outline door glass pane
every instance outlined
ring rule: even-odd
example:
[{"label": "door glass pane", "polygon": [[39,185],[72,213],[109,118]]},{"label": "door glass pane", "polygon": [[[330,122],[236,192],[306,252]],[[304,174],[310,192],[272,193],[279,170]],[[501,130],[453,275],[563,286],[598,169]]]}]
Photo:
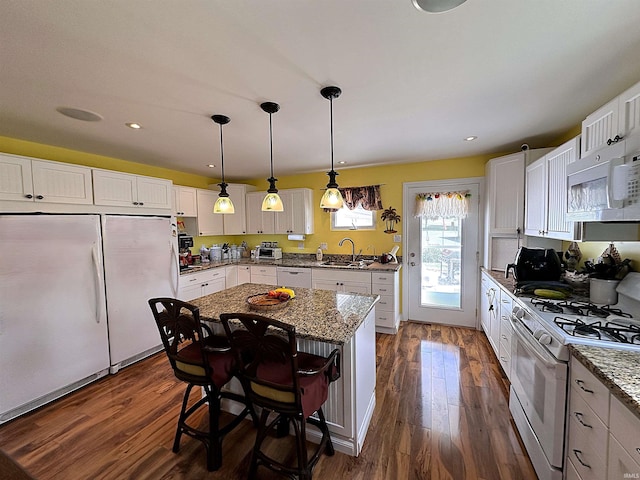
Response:
[{"label": "door glass pane", "polygon": [[421,302],[422,306],[435,306],[449,308],[461,308],[460,288],[461,280],[462,220],[457,218],[448,218],[426,219],[422,217],[421,222]]}]

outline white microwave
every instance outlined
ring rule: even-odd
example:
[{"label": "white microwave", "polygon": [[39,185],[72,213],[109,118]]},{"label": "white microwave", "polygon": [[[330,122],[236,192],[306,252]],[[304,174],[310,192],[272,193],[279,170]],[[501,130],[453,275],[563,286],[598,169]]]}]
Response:
[{"label": "white microwave", "polygon": [[640,134],[607,147],[572,163],[567,166],[567,220],[577,222],[602,221],[624,221],[631,222],[640,221]]},{"label": "white microwave", "polygon": [[277,260],[282,258],[282,249],[275,247],[264,247],[260,246],[256,248],[256,258],[261,259],[268,259]]}]

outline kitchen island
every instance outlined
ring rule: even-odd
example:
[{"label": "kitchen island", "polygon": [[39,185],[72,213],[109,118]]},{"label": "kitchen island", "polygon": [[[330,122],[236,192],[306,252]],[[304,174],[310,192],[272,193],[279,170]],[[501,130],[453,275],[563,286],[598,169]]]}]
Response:
[{"label": "kitchen island", "polygon": [[[334,348],[341,350],[341,377],[330,385],[329,396],[323,408],[336,450],[354,456],[360,453],[375,406],[376,357],[375,350],[375,305],[378,300],[378,295],[349,294],[326,290],[295,288],[296,295],[284,308],[266,312],[254,312],[295,326],[298,339],[298,348],[303,351],[327,357]],[[267,292],[274,286],[262,284],[243,284],[238,286],[196,299],[190,302],[199,307],[201,319],[213,325],[217,332],[221,332],[220,314],[225,312],[242,313],[251,312],[246,300],[249,296]],[[320,434],[314,430],[308,430],[308,438],[313,441],[319,441]],[[230,389],[240,391],[239,383],[235,381],[229,384]]]}]

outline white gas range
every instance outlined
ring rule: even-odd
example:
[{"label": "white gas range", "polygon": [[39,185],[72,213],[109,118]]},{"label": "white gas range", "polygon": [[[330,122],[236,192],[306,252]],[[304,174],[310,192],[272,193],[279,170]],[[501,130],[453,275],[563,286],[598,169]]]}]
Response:
[{"label": "white gas range", "polygon": [[510,319],[513,329],[510,410],[516,425],[540,480],[562,480],[565,431],[565,418],[568,382],[569,343],[581,344],[628,350],[640,351],[640,273],[631,272],[617,286],[618,302],[612,306],[595,305],[577,300],[567,301],[551,300],[521,296],[516,298]]}]

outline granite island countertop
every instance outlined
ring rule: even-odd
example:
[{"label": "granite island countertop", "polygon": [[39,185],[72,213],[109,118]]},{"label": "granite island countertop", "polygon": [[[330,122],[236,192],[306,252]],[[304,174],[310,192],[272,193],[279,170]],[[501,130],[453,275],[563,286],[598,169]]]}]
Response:
[{"label": "granite island countertop", "polygon": [[611,392],[615,396],[640,418],[640,351],[628,351],[602,347],[570,344],[569,348],[573,356],[608,387]]},{"label": "granite island countertop", "polygon": [[296,326],[297,337],[340,345],[346,343],[354,336],[355,332],[379,299],[378,295],[343,293],[326,290],[299,288],[294,289],[296,295],[285,308],[269,311],[252,311],[246,301],[249,296],[267,292],[275,287],[272,285],[247,283],[195,299],[189,302],[199,307],[201,319],[206,321],[219,322],[219,315],[226,312],[241,313],[255,313]]}]

